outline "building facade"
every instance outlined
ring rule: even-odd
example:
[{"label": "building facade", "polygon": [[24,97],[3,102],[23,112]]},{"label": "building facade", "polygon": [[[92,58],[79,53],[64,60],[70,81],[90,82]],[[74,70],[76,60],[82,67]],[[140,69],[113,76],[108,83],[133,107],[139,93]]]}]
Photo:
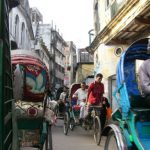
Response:
[{"label": "building facade", "polygon": [[33,46],[34,36],[32,28],[32,25],[30,15],[30,9],[29,5],[28,0],[20,0],[20,5],[19,5],[16,7],[11,9],[9,15],[9,28],[11,44],[12,45],[11,49],[22,49],[31,50],[31,49]]},{"label": "building facade", "polygon": [[75,71],[76,71],[75,69],[77,62],[76,48],[75,44],[71,41],[68,41],[67,43],[67,47],[65,49],[65,54],[64,52],[65,56],[65,71],[64,84],[65,86],[70,87],[71,84],[75,82]]},{"label": "building facade", "polygon": [[84,49],[78,49],[77,55],[77,59],[76,74],[76,82],[79,83],[83,81],[86,81],[87,77],[93,75],[94,70],[93,55],[92,55],[88,52],[87,51],[87,50],[83,48]]},{"label": "building facade", "polygon": [[43,18],[41,14],[37,8],[33,8],[31,9],[32,15],[32,24],[35,37],[34,48],[36,52],[41,57],[42,57],[49,71],[50,81],[50,83],[52,90],[58,89],[60,87],[64,85],[64,76],[65,64],[64,62],[65,58],[64,51],[67,44],[58,31],[57,32],[56,25],[54,29],[53,24],[44,24],[43,22]]},{"label": "building facade", "polygon": [[[115,79],[117,63],[119,59],[122,52],[126,50],[127,47],[135,41],[141,38],[148,37],[150,36],[150,32],[149,28],[150,22],[149,16],[150,18],[150,1],[148,0],[94,0],[94,15],[95,37],[90,46],[86,48],[88,51],[94,54],[94,74],[101,72],[104,76],[105,92],[111,101],[113,98],[112,94],[115,89]],[[112,104],[115,108],[116,104]]]}]

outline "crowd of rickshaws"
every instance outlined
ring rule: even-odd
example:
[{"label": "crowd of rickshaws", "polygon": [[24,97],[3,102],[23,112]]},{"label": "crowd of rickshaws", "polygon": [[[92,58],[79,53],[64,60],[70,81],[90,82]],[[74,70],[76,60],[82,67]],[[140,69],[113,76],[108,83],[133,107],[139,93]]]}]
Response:
[{"label": "crowd of rickshaws", "polygon": [[[142,61],[150,58],[150,38],[146,38],[137,41],[132,44],[122,55],[119,62],[117,67],[116,80],[116,89],[113,93],[113,97],[117,103],[117,107],[113,111],[111,115],[111,119],[106,123],[103,129],[101,127],[101,121],[100,117],[101,113],[101,107],[97,106],[91,106],[90,117],[86,125],[86,131],[93,130],[94,139],[97,145],[99,145],[101,141],[101,136],[107,136],[104,148],[106,150],[150,150],[150,108],[146,108],[143,104],[143,98],[140,91],[138,84],[138,73],[137,71]],[[81,125],[77,120],[79,116],[80,107],[71,105],[71,101],[69,106],[66,102],[66,110],[63,117],[64,121],[64,134],[67,135],[69,130],[73,131],[75,126]],[[75,91],[80,88],[80,84],[75,83],[69,88],[70,94],[70,99]]]},{"label": "crowd of rickshaws", "polygon": [[[59,118],[64,119],[64,134],[67,135],[70,130],[75,131],[75,126],[80,126],[84,128],[87,132],[91,130],[93,131],[94,140],[98,146],[101,142],[102,136],[107,136],[104,149],[107,150],[137,150],[150,150],[150,109],[143,106],[142,96],[141,96],[138,84],[138,75],[136,71],[141,61],[145,60],[150,58],[150,39],[146,38],[135,42],[123,53],[121,57],[117,67],[116,80],[116,89],[113,94],[114,97],[118,105],[117,105],[116,109],[112,111],[111,119],[106,123],[104,128],[101,128],[101,106],[90,106],[90,116],[86,122],[84,122],[86,126],[83,126],[78,122],[80,110],[80,107],[75,104],[73,106],[71,100],[74,92],[80,87],[80,83],[74,83],[69,89],[69,102],[65,104],[65,109],[64,113],[60,115],[58,102],[54,104],[45,91],[48,89],[48,75],[47,70],[45,66],[39,58],[37,58],[33,55],[29,55],[29,52],[22,54],[16,51],[12,54],[12,59],[14,78],[14,85],[18,85],[14,89],[15,97],[16,101],[15,105],[16,105],[18,132],[19,142],[20,146],[30,146],[37,147],[40,149],[52,150],[51,128],[51,124],[55,122],[55,115]],[[61,92],[64,91],[62,87],[57,90],[57,92],[55,100],[58,100]]]}]

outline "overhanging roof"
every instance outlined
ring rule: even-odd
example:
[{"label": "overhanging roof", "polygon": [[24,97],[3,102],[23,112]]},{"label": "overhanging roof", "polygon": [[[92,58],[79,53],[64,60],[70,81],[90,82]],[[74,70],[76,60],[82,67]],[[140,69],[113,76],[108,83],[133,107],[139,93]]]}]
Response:
[{"label": "overhanging roof", "polygon": [[[134,7],[135,3],[129,4],[120,11],[117,15],[95,38],[89,47],[85,48],[91,53],[95,53],[94,52],[101,43],[103,43],[107,45],[112,44],[128,44],[132,43],[135,39],[145,32],[146,33],[148,34],[148,31],[150,34],[150,1],[148,0],[139,8],[139,9],[134,12],[136,14],[132,14],[130,15],[135,17],[128,17],[122,24],[121,21],[123,20],[121,20],[132,8],[132,4]],[[119,27],[115,29],[115,28],[118,24],[120,25]],[[138,1],[139,0],[133,2],[139,3],[138,2]],[[115,32],[113,31],[114,29],[115,31]]]}]

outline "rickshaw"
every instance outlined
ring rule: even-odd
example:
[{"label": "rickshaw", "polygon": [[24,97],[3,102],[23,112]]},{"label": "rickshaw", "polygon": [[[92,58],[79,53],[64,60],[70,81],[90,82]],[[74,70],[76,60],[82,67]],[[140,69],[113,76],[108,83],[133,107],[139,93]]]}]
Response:
[{"label": "rickshaw", "polygon": [[[56,101],[58,102],[57,105],[56,113],[57,119],[64,119],[64,112],[60,112],[60,108],[61,109],[58,101],[59,101],[60,96],[63,91],[64,87],[68,90],[68,87],[67,86],[63,86],[59,88],[58,87],[56,94]],[[67,99],[68,96],[68,91],[66,97]],[[65,103],[64,105],[66,105]],[[62,105],[61,107],[63,107]]]},{"label": "rickshaw", "polygon": [[11,54],[12,59],[13,77],[13,87],[15,102],[15,107],[17,126],[17,130],[19,147],[32,147],[37,148],[41,150],[45,149],[46,150],[52,150],[51,124],[51,122],[48,122],[46,119],[45,113],[47,109],[48,105],[47,99],[46,90],[48,90],[49,82],[49,78],[47,69],[45,65],[36,54],[30,51],[26,50],[13,50]]},{"label": "rickshaw", "polygon": [[145,38],[137,41],[132,44],[122,55],[118,64],[116,78],[117,76],[116,85],[116,90],[114,93],[114,97],[118,104],[118,108],[112,113],[112,118],[111,122],[104,130],[103,135],[107,135],[107,137],[105,145],[105,150],[150,150],[150,108],[146,108],[143,103],[143,98],[140,91],[138,79],[138,71],[137,71],[140,65],[142,60],[150,59],[150,52],[149,54],[150,46],[150,40],[149,38]]},{"label": "rickshaw", "polygon": [[[78,88],[80,88],[80,84],[76,83],[74,84],[72,84],[70,90],[70,105],[69,109],[67,105],[66,110],[64,117],[64,134],[67,135],[69,130],[69,129],[73,131],[74,127],[76,126],[80,126],[82,127],[86,130],[89,131],[89,130],[93,130],[94,135],[94,139],[97,145],[101,144],[100,143],[101,135],[101,126],[100,115],[100,111],[101,107],[99,106],[90,106],[89,110],[90,115],[89,116],[85,121],[85,126],[83,127],[83,125],[83,124],[79,122],[80,106],[78,105],[76,105],[76,100],[73,101],[73,95]],[[87,87],[88,89],[88,86]]]}]

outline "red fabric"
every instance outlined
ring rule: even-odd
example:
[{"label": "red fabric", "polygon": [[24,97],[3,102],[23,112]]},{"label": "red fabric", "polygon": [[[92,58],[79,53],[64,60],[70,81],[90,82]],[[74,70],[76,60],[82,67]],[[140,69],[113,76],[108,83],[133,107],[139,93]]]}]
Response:
[{"label": "red fabric", "polygon": [[110,107],[108,108],[107,109],[107,119],[109,120],[111,118],[112,110]]},{"label": "red fabric", "polygon": [[98,83],[94,82],[92,83],[91,83],[88,89],[89,97],[88,98],[88,102],[93,105],[98,105],[100,103],[102,95],[103,95],[104,91],[104,87],[103,83]]},{"label": "red fabric", "polygon": [[73,110],[77,110],[75,111],[80,110],[80,106],[79,105],[75,105],[74,107],[73,105]]}]

